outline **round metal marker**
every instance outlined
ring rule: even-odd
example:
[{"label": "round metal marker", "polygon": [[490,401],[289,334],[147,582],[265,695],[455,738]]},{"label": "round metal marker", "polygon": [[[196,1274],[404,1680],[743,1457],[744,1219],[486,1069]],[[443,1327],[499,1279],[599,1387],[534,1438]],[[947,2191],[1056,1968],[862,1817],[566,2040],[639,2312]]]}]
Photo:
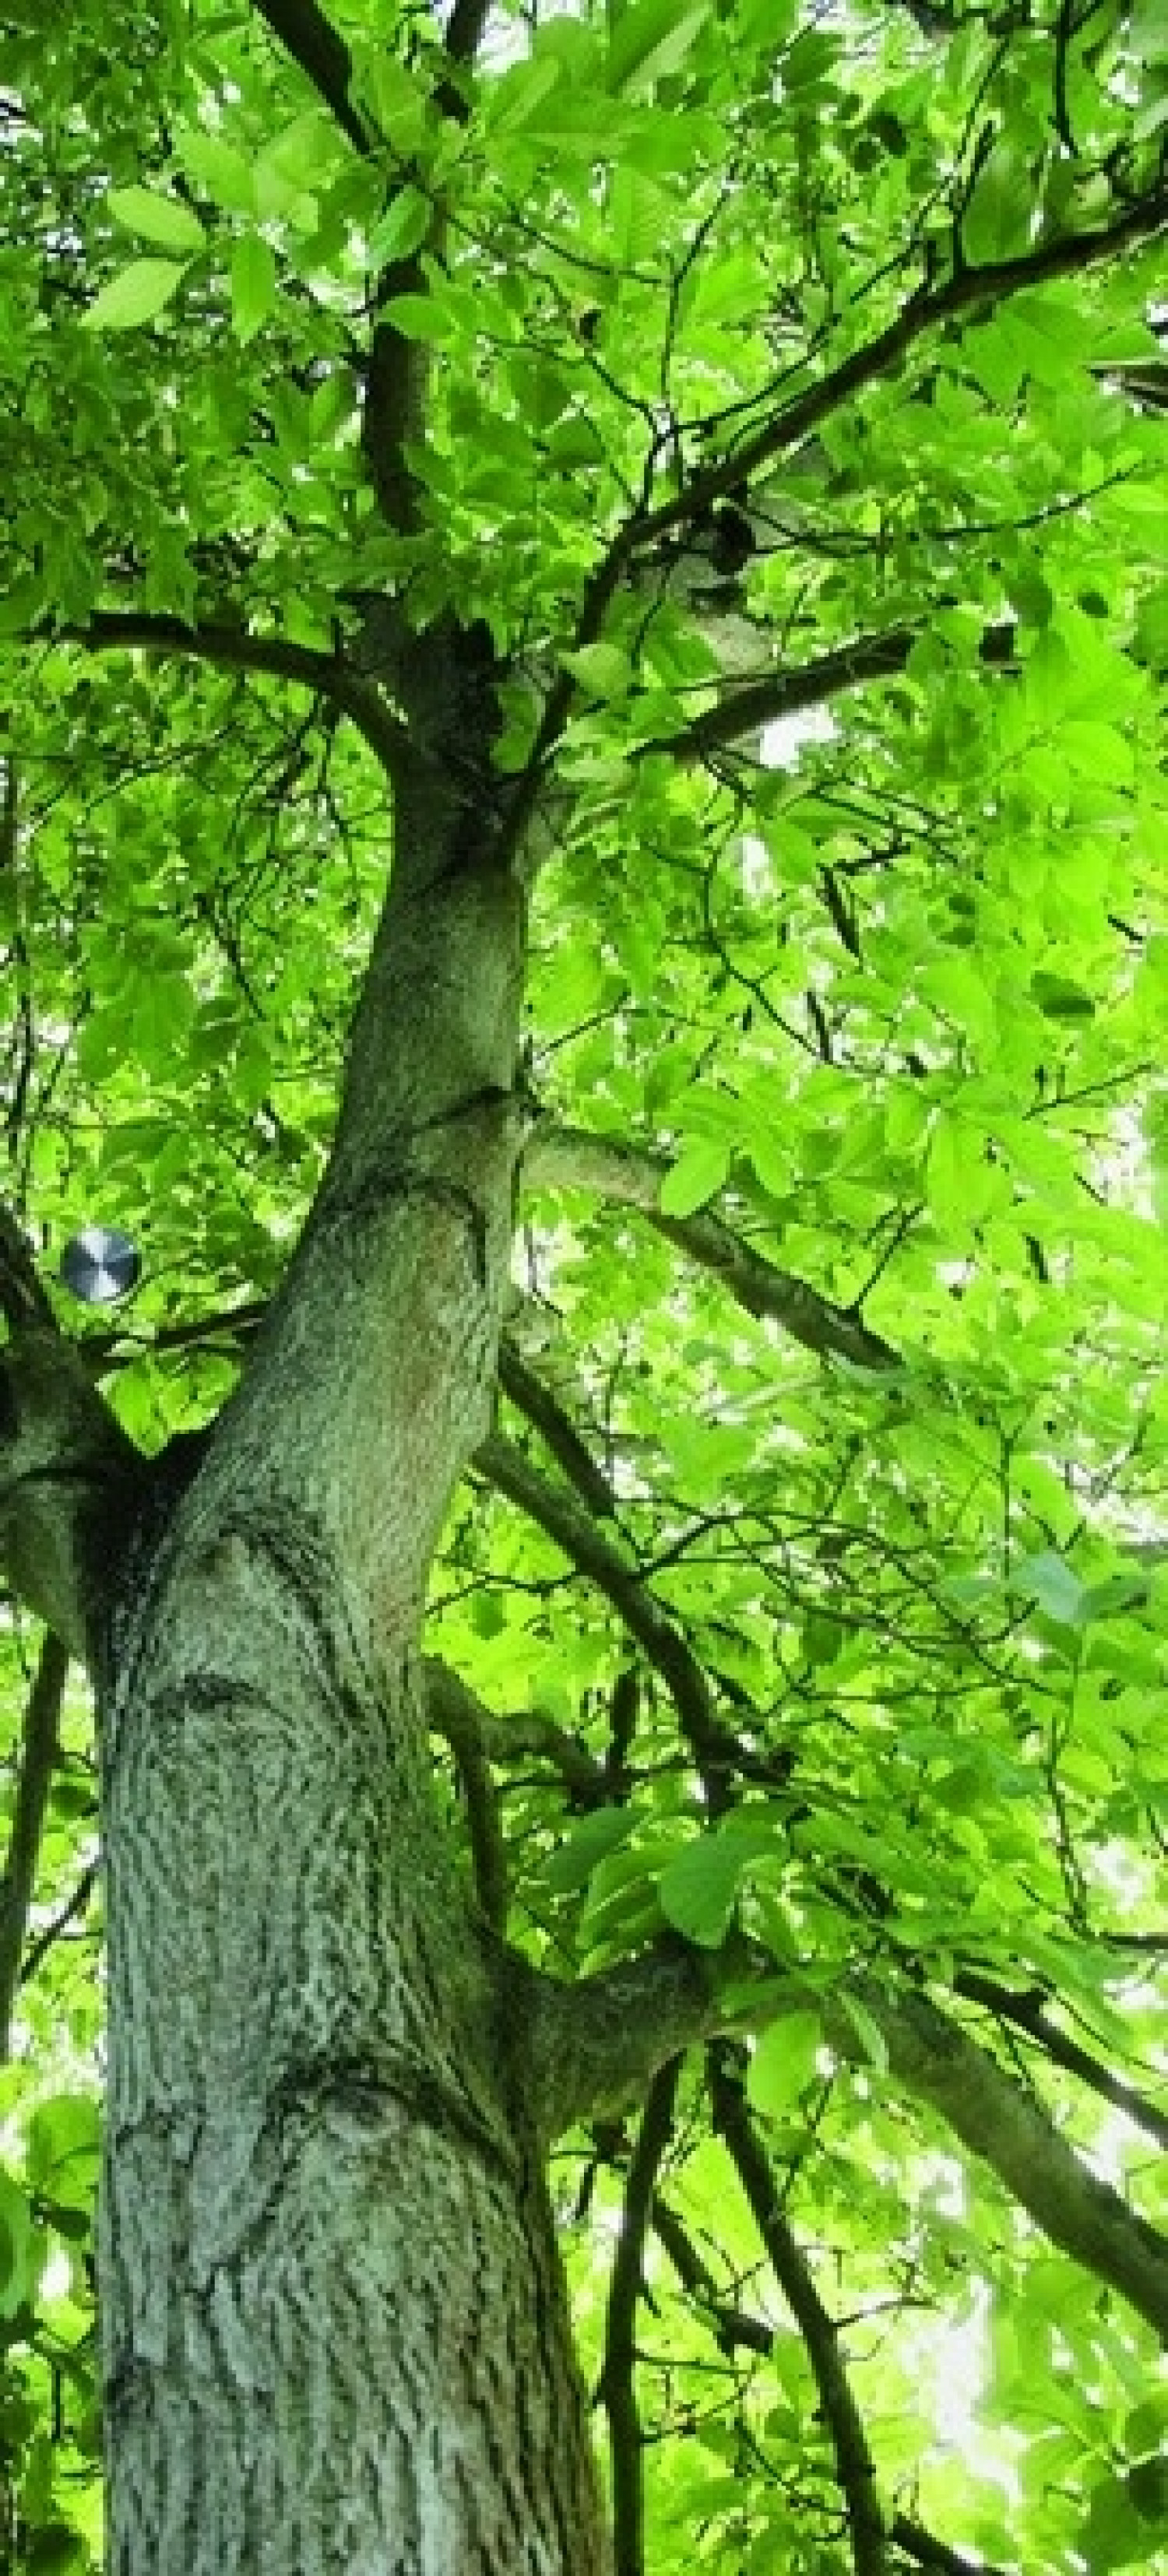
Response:
[{"label": "round metal marker", "polygon": [[120,1230],[93,1225],[71,1238],[61,1254],[60,1275],[63,1283],[81,1302],[97,1304],[112,1303],[126,1296],[137,1283],[141,1273],[141,1259],[133,1240]]}]

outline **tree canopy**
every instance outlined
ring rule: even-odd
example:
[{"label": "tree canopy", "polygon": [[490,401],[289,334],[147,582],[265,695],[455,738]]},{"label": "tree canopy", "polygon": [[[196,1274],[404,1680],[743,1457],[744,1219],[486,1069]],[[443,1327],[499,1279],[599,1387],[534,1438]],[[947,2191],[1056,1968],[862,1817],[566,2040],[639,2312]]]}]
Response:
[{"label": "tree canopy", "polygon": [[[604,1997],[595,2115],[559,2135],[550,2170],[623,2576],[1084,2570],[1162,2564],[1168,2547],[1164,1924],[1168,1413],[1162,1371],[1168,1173],[1163,302],[1168,59],[1157,0],[849,0],[503,0],[171,1],[51,12],[7,0],[1,97],[0,930],[7,977],[3,1311],[64,1334],[146,1452],[210,1422],[235,1385],[322,1183],[393,840],[388,810],[429,719],[397,677],[403,634],[478,638],[495,701],[489,814],[532,885],[513,1282],[493,1415],[436,1539],[424,1629],[443,1818],[487,1921],[531,1961]],[[0,1898],[0,2522],[13,2569],[90,2570],[100,2562],[92,2260],[100,2004],[95,1750],[88,1693],[19,1574],[22,1497],[0,1482],[14,1586],[1,1628],[8,1847]],[[143,1257],[132,1299],[83,1311],[58,1278],[63,1246],[90,1223],[124,1229]],[[647,2032],[682,1952],[707,1960],[719,2006],[656,2065]]]}]

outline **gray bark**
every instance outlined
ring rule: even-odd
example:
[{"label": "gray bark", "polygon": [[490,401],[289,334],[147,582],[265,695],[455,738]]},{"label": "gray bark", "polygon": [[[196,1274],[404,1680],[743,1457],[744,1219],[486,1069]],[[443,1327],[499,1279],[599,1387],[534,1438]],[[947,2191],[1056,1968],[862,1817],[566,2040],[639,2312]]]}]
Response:
[{"label": "gray bark", "polygon": [[270,1515],[263,1534],[182,1547],[152,1617],[106,1798],[111,2014],[103,2320],[111,2485],[111,2576],[353,2576],[500,2576],[593,2576],[602,2563],[584,2418],[537,2141],[521,2095],[523,2047],[436,1826],[426,1774],[416,1664],[404,1649],[395,1675],[374,1671],[318,1607],[341,1590],[338,1574],[300,1545],[274,1550]]}]

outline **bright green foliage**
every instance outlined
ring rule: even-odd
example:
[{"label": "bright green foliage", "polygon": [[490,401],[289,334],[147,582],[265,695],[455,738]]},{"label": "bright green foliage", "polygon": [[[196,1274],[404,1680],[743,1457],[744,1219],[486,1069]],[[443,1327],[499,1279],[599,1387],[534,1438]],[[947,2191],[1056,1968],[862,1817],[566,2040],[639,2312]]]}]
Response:
[{"label": "bright green foliage", "polygon": [[[1155,0],[1084,11],[801,7],[793,0],[643,0],[494,14],[461,120],[442,112],[439,22],[401,0],[349,0],[334,12],[373,149],[361,156],[253,8],[81,6],[7,12],[0,333],[6,832],[0,925],[13,1001],[5,1096],[11,1192],[47,1258],[91,1218],[127,1228],[146,1260],[134,1305],[87,1329],[125,1423],[147,1447],[214,1410],[309,1206],[334,1117],[345,1027],[389,859],[384,781],[328,693],[246,665],[245,635],[332,654],[356,643],[366,594],[405,587],[415,618],[481,616],[513,659],[498,759],[521,771],[554,672],[572,684],[530,971],[532,1079],[548,1119],[656,1157],[664,1179],[601,1197],[552,1152],[521,1206],[514,1336],[612,1488],[597,1530],[703,1671],[735,1753],[716,1815],[665,1677],[583,1563],[476,1476],[459,1495],[434,1576],[428,1640],[498,1713],[490,1746],[512,1879],[511,1937],[564,1974],[619,1957],[665,1926],[713,1951],[736,1926],[770,1956],[786,2003],[745,2069],[745,2099],[793,2236],[833,2317],[893,2532],[886,2567],[992,2564],[1040,2576],[1168,2564],[1167,2398],[1149,2325],[1042,2236],[999,2179],[897,2083],[858,1981],[896,1961],[1021,2081],[1152,2226],[1166,2222],[1162,1871],[1168,1822],[1168,1414],[1162,1370],[1168,1209],[1165,363],[1161,357],[1168,59]],[[855,2560],[823,2398],[694,2057],[682,2075],[637,2325],[650,2570],[842,2576]],[[92,1743],[80,1690],[66,1702],[0,2128],[0,2523],[20,2569],[90,2569],[97,2530],[88,2241],[97,2014]],[[622,529],[741,456],[758,538],[738,602],[736,668],[771,685],[822,659],[829,715],[757,752],[723,723],[721,610],[672,596],[668,518],[584,630],[585,587]],[[422,527],[395,534],[376,513],[359,437],[370,274],[391,263],[395,328],[432,349]],[[586,2363],[596,2372],[633,2122],[562,2143],[557,2170]],[[17,1619],[3,1630],[11,1784],[36,1641]],[[737,1241],[804,1295],[735,1303],[727,1246]],[[836,658],[862,638],[889,638],[885,675],[844,693]],[[171,619],[152,655],[109,650],[103,615]],[[1159,214],[1107,257],[1083,248],[1160,190]],[[543,1438],[505,1401],[501,1421],[560,1490]],[[894,338],[914,295],[936,315]]]}]

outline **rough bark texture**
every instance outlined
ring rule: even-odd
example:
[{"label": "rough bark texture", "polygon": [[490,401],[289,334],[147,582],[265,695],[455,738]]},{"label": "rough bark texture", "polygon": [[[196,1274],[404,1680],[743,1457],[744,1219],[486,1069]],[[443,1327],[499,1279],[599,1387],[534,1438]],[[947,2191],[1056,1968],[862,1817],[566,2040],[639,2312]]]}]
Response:
[{"label": "rough bark texture", "polygon": [[180,1554],[140,1665],[107,1798],[112,2047],[103,2254],[114,2576],[253,2576],[251,2571],[465,2576],[592,2576],[601,2562],[583,2417],[539,2156],[517,2088],[523,2036],[503,2026],[492,1979],[433,1821],[411,1660],[379,1678],[312,1616],[303,1558],[292,1578],[263,1541],[229,1540],[209,1576],[199,1547]]},{"label": "rough bark texture", "polygon": [[417,1632],[428,1563],[453,1482],[487,1426],[506,1283],[515,1164],[523,1130],[513,1088],[524,936],[522,895],[490,847],[489,710],[475,651],[457,634],[415,645],[402,675],[414,743],[396,775],[394,876],[354,1028],[336,1149],[317,1205],[240,1384],[158,1546],[131,1554],[106,1630],[101,1736],[109,1946],[108,2146],[100,2247],[113,2576],[599,2576],[605,2553],[515,1997],[524,1991],[474,1919],[432,1808]]}]

